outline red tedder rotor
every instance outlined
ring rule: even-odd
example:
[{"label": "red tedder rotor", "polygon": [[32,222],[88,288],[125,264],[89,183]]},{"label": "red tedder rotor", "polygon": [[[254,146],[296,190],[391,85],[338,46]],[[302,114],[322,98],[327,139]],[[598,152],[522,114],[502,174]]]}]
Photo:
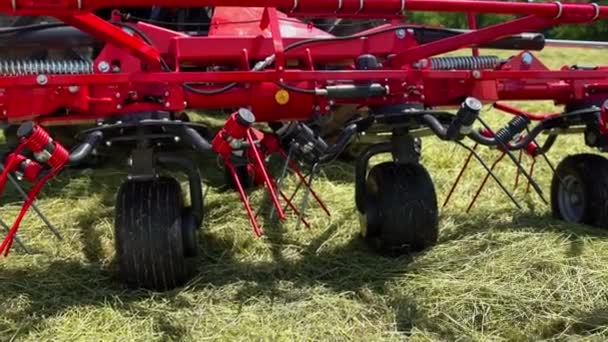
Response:
[{"label": "red tedder rotor", "polygon": [[[13,153],[9,154],[3,171],[0,175],[0,193],[2,193],[10,172],[18,171],[23,174],[25,180],[35,183],[22,207],[22,208],[8,234],[0,246],[0,253],[8,255],[14,239],[23,218],[46,182],[55,176],[65,165],[69,160],[69,153],[63,146],[52,140],[47,132],[41,127],[32,122],[29,122],[22,125],[17,133],[18,137],[21,139],[21,143]],[[20,153],[26,148],[35,154],[34,155],[37,161],[47,164],[50,169],[47,173],[43,175],[43,168],[40,164],[25,157]]]}]

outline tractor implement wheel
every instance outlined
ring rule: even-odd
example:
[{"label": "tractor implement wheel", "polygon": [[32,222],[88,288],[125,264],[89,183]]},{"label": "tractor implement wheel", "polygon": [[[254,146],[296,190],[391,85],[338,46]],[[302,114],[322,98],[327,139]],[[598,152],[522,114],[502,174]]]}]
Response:
[{"label": "tractor implement wheel", "polygon": [[124,183],[118,193],[117,200],[115,223],[115,236],[116,248],[120,278],[131,286],[161,291],[172,289],[184,283],[187,279],[187,269],[182,232],[182,215],[183,211],[181,187],[175,179],[169,178],[160,178],[153,180],[130,180]]},{"label": "tractor implement wheel", "polygon": [[551,192],[552,212],[555,218],[571,223],[578,223],[603,228],[608,228],[608,160],[600,155],[586,154],[579,154],[566,157],[558,166],[552,180]]},{"label": "tractor implement wheel", "polygon": [[399,164],[392,162],[386,162],[373,167],[369,173],[366,183],[365,210],[361,223],[362,234],[367,241],[381,253],[394,256],[412,252],[419,252],[436,243],[438,238],[438,212],[436,194],[432,180],[426,169],[421,164]]}]

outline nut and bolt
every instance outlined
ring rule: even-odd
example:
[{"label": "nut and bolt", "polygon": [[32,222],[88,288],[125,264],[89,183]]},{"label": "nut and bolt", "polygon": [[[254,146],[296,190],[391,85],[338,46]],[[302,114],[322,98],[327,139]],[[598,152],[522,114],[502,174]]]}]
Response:
[{"label": "nut and bolt", "polygon": [[36,80],[39,85],[46,85],[48,82],[48,77],[46,75],[42,74],[37,76]]},{"label": "nut and bolt", "polygon": [[110,71],[110,65],[109,63],[105,61],[101,61],[98,65],[98,70],[103,73],[106,73]]},{"label": "nut and bolt", "polygon": [[407,33],[405,29],[399,29],[395,31],[395,33],[398,39],[404,39],[406,37]]},{"label": "nut and bolt", "polygon": [[481,78],[481,72],[478,70],[473,70],[472,73],[473,78],[477,79]]},{"label": "nut and bolt", "polygon": [[521,59],[522,57],[522,62],[526,65],[531,65],[533,61],[533,55],[528,52],[526,52],[522,54]]}]

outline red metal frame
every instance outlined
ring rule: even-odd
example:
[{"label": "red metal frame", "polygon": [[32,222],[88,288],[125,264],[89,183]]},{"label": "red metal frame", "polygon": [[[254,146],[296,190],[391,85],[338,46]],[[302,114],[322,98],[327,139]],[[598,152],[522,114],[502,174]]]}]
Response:
[{"label": "red metal frame", "polygon": [[137,7],[144,7],[153,5],[169,7],[192,7],[215,6],[248,7],[273,7],[290,14],[341,17],[400,16],[404,10],[417,11],[469,12],[526,15],[535,15],[563,19],[563,22],[608,18],[608,8],[604,7],[597,8],[589,4],[533,3],[463,0],[456,1],[446,0],[345,0],[338,2],[323,0],[153,0],[59,0],[55,1],[33,0],[3,0],[0,4],[0,11],[8,14],[21,15],[63,15],[86,11],[92,11],[102,8]]},{"label": "red metal frame", "polygon": [[[311,88],[316,84],[345,79],[352,81],[375,80],[389,86],[391,91],[385,98],[358,99],[358,104],[399,103],[404,100],[423,102],[429,106],[454,105],[464,96],[474,96],[484,101],[530,99],[548,99],[559,103],[587,97],[591,89],[608,90],[608,69],[588,71],[576,70],[549,70],[536,60],[533,66],[517,65],[512,61],[498,70],[458,71],[443,71],[412,67],[416,62],[443,53],[488,42],[504,36],[542,28],[562,23],[584,23],[608,16],[608,7],[588,4],[534,4],[476,1],[408,0],[405,7],[410,10],[433,10],[527,14],[527,16],[426,44],[417,44],[411,35],[399,38],[390,30],[391,24],[362,33],[367,38],[316,43],[284,52],[284,47],[303,39],[295,37],[282,39],[278,12],[275,8],[266,7],[260,20],[260,29],[271,32],[267,37],[251,36],[228,36],[192,37],[141,23],[136,26],[154,42],[153,46],[86,11],[98,8],[117,5],[112,1],[62,1],[49,3],[41,1],[1,1],[0,11],[13,14],[35,14],[56,15],[62,20],[107,42],[107,47],[95,62],[95,75],[49,75],[47,84],[38,85],[36,76],[0,77],[0,119],[13,122],[45,117],[41,121],[67,124],[74,120],[124,114],[135,111],[200,109],[242,106],[251,106],[260,122],[284,119],[301,119],[331,111],[325,98],[292,92],[289,103],[280,105],[274,101],[274,94],[280,89],[275,83],[281,80],[303,88]],[[314,0],[226,1],[173,1],[170,6],[197,6],[208,5],[235,6],[272,6],[285,9],[290,14],[336,11],[335,4],[329,1]],[[340,61],[347,62],[366,52],[384,58],[392,56],[382,70],[319,71],[309,69],[311,64]],[[402,8],[400,0],[362,1],[344,0],[338,16],[395,14]],[[187,91],[180,86],[184,82],[221,84],[236,82],[247,85],[219,95],[201,95]],[[180,63],[196,63],[206,65],[236,65],[240,71],[179,72]],[[245,70],[250,61],[261,59],[275,54],[274,70],[255,71]],[[154,95],[165,99],[162,103],[125,102],[128,94]],[[105,74],[98,70],[99,62],[119,61],[122,72]],[[147,0],[121,1],[120,6],[151,5]],[[175,71],[160,71],[161,55]],[[72,115],[52,117],[58,110],[68,108]],[[32,91],[37,94],[36,101],[31,101]],[[362,2],[365,9],[354,12]],[[75,92],[66,91],[68,87],[80,89]],[[154,4],[163,5],[166,1],[155,1]],[[213,46],[206,50],[201,46]]]}]

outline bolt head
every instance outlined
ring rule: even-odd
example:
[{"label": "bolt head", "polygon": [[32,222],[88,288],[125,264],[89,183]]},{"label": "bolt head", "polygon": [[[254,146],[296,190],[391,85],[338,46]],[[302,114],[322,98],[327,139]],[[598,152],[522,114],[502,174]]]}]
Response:
[{"label": "bolt head", "polygon": [[472,110],[476,111],[480,111],[481,110],[483,106],[481,102],[477,99],[473,97],[468,97],[465,101],[465,105]]},{"label": "bolt head", "polygon": [[121,96],[121,95],[118,91],[115,95],[116,98],[120,98]]},{"label": "bolt head", "polygon": [[76,93],[80,90],[79,86],[69,86],[68,89],[69,92],[72,93]]},{"label": "bolt head", "polygon": [[110,71],[110,65],[109,63],[105,61],[101,61],[98,65],[98,70],[103,73],[106,73]]},{"label": "bolt head", "polygon": [[472,73],[473,78],[477,79],[481,78],[481,72],[478,70],[473,70]]},{"label": "bolt head", "polygon": [[404,39],[406,37],[407,33],[405,29],[399,29],[395,31],[395,33],[398,39]]},{"label": "bolt head", "polygon": [[180,140],[181,140],[179,136],[175,136],[174,139],[175,142],[180,142]]},{"label": "bolt head", "polygon": [[39,85],[46,85],[48,82],[48,77],[46,75],[42,74],[37,76],[36,80]]},{"label": "bolt head", "polygon": [[107,142],[106,140],[106,146],[110,147],[111,145],[112,147],[112,142],[108,140]]},{"label": "bolt head", "polygon": [[528,52],[526,52],[522,54],[521,59],[522,57],[522,62],[526,65],[531,65],[533,61],[533,55]]},{"label": "bolt head", "polygon": [[117,110],[121,110],[122,109],[122,105],[118,104],[116,107]]},{"label": "bolt head", "polygon": [[171,106],[170,102],[166,102],[165,105],[166,108],[170,108]]}]

